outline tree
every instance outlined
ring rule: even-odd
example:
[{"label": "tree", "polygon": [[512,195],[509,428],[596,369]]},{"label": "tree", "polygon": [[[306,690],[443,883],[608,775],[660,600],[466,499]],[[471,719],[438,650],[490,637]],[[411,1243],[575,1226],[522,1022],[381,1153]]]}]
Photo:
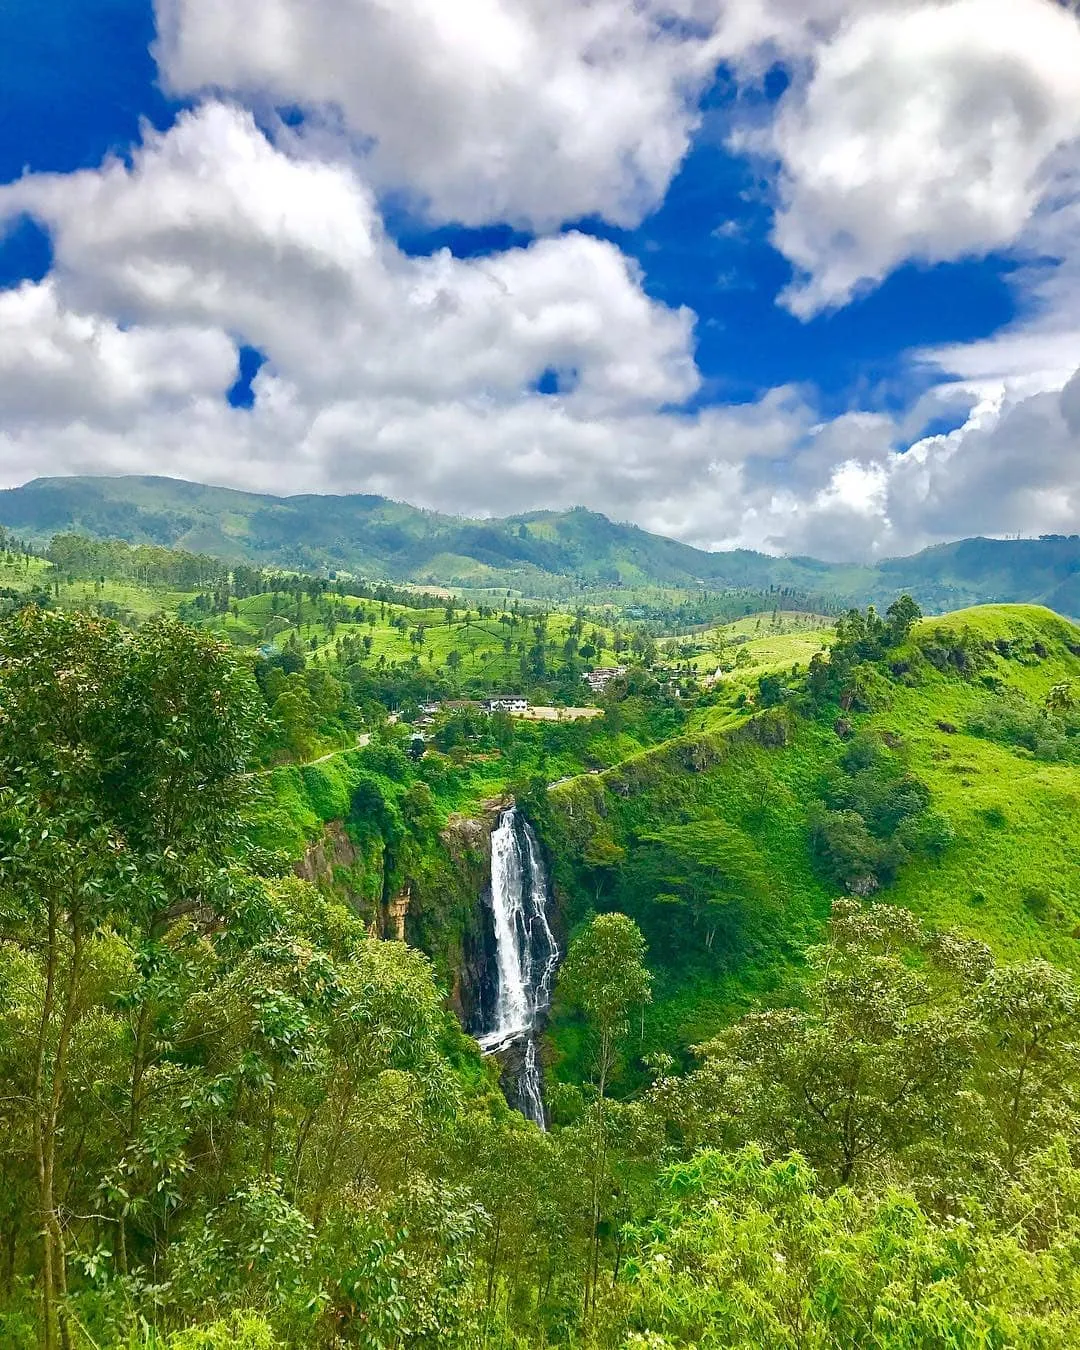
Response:
[{"label": "tree", "polygon": [[565,1002],[579,1010],[586,1020],[593,1046],[593,1071],[596,1095],[592,1113],[595,1135],[591,1161],[590,1196],[590,1244],[585,1276],[584,1305],[587,1320],[595,1306],[599,1266],[602,1182],[608,1163],[605,1100],[607,1085],[623,1037],[628,1033],[630,1011],[651,1001],[652,978],[645,963],[646,943],[635,922],[619,912],[596,916],[572,942],[558,979],[557,992]]},{"label": "tree", "polygon": [[605,835],[595,834],[589,838],[582,854],[582,862],[593,874],[596,897],[598,901],[604,889],[617,874],[617,870],[626,860],[626,850]]},{"label": "tree", "polygon": [[969,999],[992,965],[984,944],[938,936],[905,910],[844,900],[834,903],[828,943],[808,951],[811,974],[805,1006],[752,1013],[703,1049],[704,1066],[684,1084],[682,1113],[691,1137],[723,1145],[757,1139],[776,1156],[797,1148],[833,1184],[845,1185],[864,1178],[878,1165],[897,1165],[919,1149],[920,1166],[928,1167],[925,1149],[934,1147],[941,1165],[949,1165],[948,1152],[963,1121],[957,1117],[958,1096],[970,1081],[976,1035]]},{"label": "tree", "polygon": [[[611,1297],[610,1346],[713,1350],[785,1350],[789,1347],[910,1346],[971,1347],[997,1344],[1067,1346],[1080,1335],[1075,1264],[1069,1253],[1078,1229],[1067,1205],[1060,1207],[1043,1233],[1032,1220],[1033,1205],[1025,1205],[1012,1228],[1002,1232],[977,1208],[962,1220],[934,1217],[910,1195],[893,1191],[882,1195],[824,1194],[814,1172],[799,1155],[768,1161],[756,1147],[734,1153],[702,1152],[665,1170],[656,1217],[630,1230],[626,1279]],[[1059,1186],[1068,1194],[1078,1177],[1067,1163],[1055,1171]]]},{"label": "tree", "polygon": [[644,889],[685,907],[692,922],[704,936],[706,949],[712,950],[718,929],[724,923],[733,921],[749,904],[759,909],[769,906],[769,889],[764,864],[752,841],[743,831],[723,821],[711,819],[673,827],[640,837],[645,850],[635,859],[633,874],[635,889]]},{"label": "tree", "polygon": [[1080,988],[1072,975],[1041,960],[992,970],[974,997],[974,1011],[980,1034],[978,1087],[988,1109],[983,1121],[993,1126],[991,1146],[1009,1175],[1015,1172],[1020,1161],[1053,1135],[1075,1133],[1080,1123]]},{"label": "tree", "polygon": [[611,1071],[615,1064],[619,1042],[628,1030],[631,1010],[651,1001],[652,978],[645,963],[646,947],[644,938],[634,921],[621,913],[597,915],[573,941],[559,975],[558,993],[568,1005],[579,1010],[586,1020],[593,1043],[593,1066],[598,1095],[603,1098]]},{"label": "tree", "polygon": [[888,642],[890,646],[898,646],[905,640],[916,623],[922,619],[923,615],[920,608],[910,595],[903,594],[889,606],[886,612],[888,627]]},{"label": "tree", "polygon": [[[249,785],[241,773],[256,741],[259,695],[250,673],[227,645],[171,622],[152,623],[135,636],[102,619],[25,609],[0,622],[0,875],[13,937],[41,968],[31,1089],[34,1152],[43,1240],[42,1267],[43,1325],[46,1348],[70,1341],[65,1309],[67,1265],[61,1204],[60,1141],[77,1020],[99,935],[108,929],[123,933],[138,951],[154,943],[169,920],[215,902]],[[136,1130],[145,1060],[145,1021],[137,1014],[132,1029],[125,1140]]]}]

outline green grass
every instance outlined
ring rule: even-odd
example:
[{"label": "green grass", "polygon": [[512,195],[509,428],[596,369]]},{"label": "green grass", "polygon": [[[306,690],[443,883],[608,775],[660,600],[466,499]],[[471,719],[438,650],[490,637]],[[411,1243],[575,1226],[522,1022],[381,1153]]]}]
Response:
[{"label": "green grass", "polygon": [[729,665],[740,652],[750,662],[723,674],[722,679],[743,683],[747,678],[807,664],[814,654],[831,641],[832,631],[830,621],[822,616],[793,611],[775,613],[767,612],[750,615],[728,624],[712,626],[687,636],[665,639],[660,645],[663,659],[691,668],[696,674],[712,676],[722,658]]},{"label": "green grass", "polygon": [[39,558],[4,552],[0,552],[0,587],[19,589],[43,582],[50,569],[48,564]]},{"label": "green grass", "polygon": [[[500,615],[463,621],[460,608],[454,621],[448,624],[441,608],[410,608],[341,596],[335,603],[354,615],[373,616],[376,622],[327,622],[319,605],[305,599],[300,607],[278,598],[276,610],[270,593],[236,601],[236,613],[211,616],[207,621],[242,646],[273,642],[280,646],[295,632],[306,650],[333,650],[343,638],[372,638],[371,652],[362,659],[367,666],[408,664],[418,657],[422,669],[440,669],[454,650],[462,656],[461,675],[512,679],[518,672],[521,644],[534,645],[533,618],[523,614],[512,624],[500,622]],[[567,639],[574,620],[571,614],[555,610],[548,615],[547,642],[559,649]],[[590,622],[585,632],[600,631],[611,655],[612,631]],[[412,640],[418,628],[423,627],[423,642]],[[407,625],[403,632],[398,625],[401,620]],[[509,638],[512,651],[505,649]]]},{"label": "green grass", "polygon": [[[1038,955],[1075,968],[1080,964],[1080,769],[1073,765],[1037,762],[1029,753],[966,734],[965,722],[989,693],[981,681],[968,682],[929,671],[916,689],[896,688],[891,706],[866,719],[871,728],[900,732],[912,769],[931,786],[935,806],[947,814],[958,834],[941,862],[903,871],[889,897],[943,926],[954,927],[987,941],[1003,958],[1020,959]],[[1080,631],[1055,614],[1038,606],[981,606],[922,623],[919,632],[971,630],[990,641],[1043,642],[1048,656],[1032,661],[992,656],[988,673],[1040,706],[1053,684],[1080,679],[1080,661],[1064,644],[1080,642]],[[955,734],[942,731],[938,722],[958,728]]]}]

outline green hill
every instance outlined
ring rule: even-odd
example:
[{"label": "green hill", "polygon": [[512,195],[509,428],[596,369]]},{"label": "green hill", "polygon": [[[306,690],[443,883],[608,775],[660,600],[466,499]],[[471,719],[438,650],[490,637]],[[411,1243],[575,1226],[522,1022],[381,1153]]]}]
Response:
[{"label": "green hill", "polygon": [[[858,664],[845,684],[809,698],[797,679],[766,708],[764,681],[755,707],[746,707],[745,684],[732,683],[729,703],[699,713],[695,729],[603,773],[559,785],[542,806],[544,829],[571,924],[595,908],[622,910],[635,918],[647,936],[658,973],[658,998],[641,1029],[645,1048],[678,1054],[711,1036],[745,1007],[771,1000],[821,931],[834,898],[849,889],[908,907],[929,922],[985,941],[1004,960],[1043,958],[1080,970],[1080,891],[1076,867],[1080,830],[1080,629],[1039,606],[983,606],[920,622],[905,643],[880,660]],[[564,1025],[555,1035],[569,1077],[578,1072],[574,1027]]]},{"label": "green hill", "polygon": [[874,599],[891,599],[901,590],[916,596],[926,611],[942,612],[982,603],[1039,603],[1066,615],[1080,616],[1080,536],[1047,536],[1032,540],[969,539],[930,548],[914,556],[883,561],[875,570]]},{"label": "green hill", "polygon": [[538,596],[569,598],[583,588],[779,591],[798,596],[806,609],[816,597],[832,606],[891,600],[899,591],[909,591],[926,610],[941,611],[982,602],[1039,602],[1068,614],[1080,615],[1080,536],[1017,541],[970,539],[866,567],[828,564],[808,558],[777,558],[746,550],[706,552],[580,508],[562,512],[536,512],[504,519],[470,520],[427,511],[372,495],[274,497],[155,477],[41,479],[0,493],[0,524],[40,544],[65,531],[173,547],[249,563],[309,571],[332,568],[379,578],[463,588],[511,588]]},{"label": "green hill", "polygon": [[474,520],[445,516],[371,495],[271,497],[162,478],[46,478],[0,493],[0,525],[43,544],[55,533],[68,531],[173,547],[253,563],[311,571],[329,567],[374,577],[462,587],[508,586],[535,592],[552,586],[675,586],[724,588],[785,586],[814,594],[835,570],[809,560],[789,561],[742,550],[711,554],[580,508],[564,512],[541,512],[500,520]]}]

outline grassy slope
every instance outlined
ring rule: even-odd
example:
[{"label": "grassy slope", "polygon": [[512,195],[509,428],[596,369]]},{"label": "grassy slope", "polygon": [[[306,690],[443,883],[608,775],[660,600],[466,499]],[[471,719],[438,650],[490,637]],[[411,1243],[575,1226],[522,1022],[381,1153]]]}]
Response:
[{"label": "grassy slope", "polygon": [[[372,651],[364,663],[372,667],[382,656],[388,664],[406,663],[418,654],[423,668],[444,666],[451,650],[458,650],[462,655],[461,676],[479,675],[513,684],[518,680],[519,663],[517,644],[524,639],[530,647],[535,640],[527,617],[513,629],[513,652],[505,652],[505,641],[512,631],[496,617],[464,623],[460,618],[448,625],[439,609],[413,609],[391,605],[386,606],[386,619],[382,619],[382,607],[372,601],[358,601],[347,596],[340,602],[354,611],[376,615],[377,624],[337,625],[336,636],[372,637]],[[260,595],[238,602],[239,615],[219,621],[232,640],[241,645],[255,644],[268,636],[267,626],[273,619],[270,595]],[[333,640],[325,624],[319,621],[317,608],[305,601],[301,633],[306,645],[313,636],[321,647]],[[560,645],[567,639],[574,618],[568,613],[553,612],[549,617],[547,630],[548,642]],[[417,647],[409,635],[419,624],[424,626],[424,644]],[[590,623],[587,630],[600,629],[606,642],[611,642],[611,631]],[[400,617],[409,623],[405,634],[393,624]],[[293,618],[293,607],[282,610],[282,617]],[[287,629],[276,638],[279,643],[287,636]]]},{"label": "grassy slope", "polygon": [[5,553],[0,553],[0,588],[24,589],[44,581],[46,575],[50,570],[48,564],[37,558]]},{"label": "grassy slope", "polygon": [[[756,613],[727,624],[713,626],[687,637],[667,639],[660,645],[664,659],[688,664],[696,674],[712,674],[718,663],[717,641],[723,641],[725,658],[730,662],[738,651],[744,650],[751,659],[751,669],[755,675],[807,664],[814,654],[829,643],[832,629],[828,618],[795,611],[781,611],[774,616],[771,612]],[[737,669],[728,673],[724,678],[741,682],[747,670]]]},{"label": "grassy slope", "polygon": [[[710,969],[659,971],[656,1003],[646,1016],[641,1050],[680,1050],[709,1036],[733,1016],[770,993],[797,967],[801,951],[819,935],[834,893],[813,871],[805,825],[821,776],[843,749],[829,714],[816,721],[798,721],[786,747],[768,750],[737,734],[745,719],[729,706],[712,710],[701,733],[643,753],[599,778],[569,783],[550,794],[549,842],[556,856],[556,874],[571,924],[595,901],[579,860],[592,839],[605,838],[631,849],[636,835],[712,815],[743,829],[765,859],[776,910],[741,946],[719,952]],[[882,898],[906,905],[940,926],[955,927],[986,940],[1005,960],[1041,955],[1064,965],[1080,967],[1080,887],[1076,860],[1080,844],[1080,767],[1036,762],[1031,756],[964,733],[966,720],[989,694],[981,679],[967,680],[927,668],[915,688],[890,683],[886,699],[873,713],[852,717],[855,727],[900,734],[900,754],[931,789],[934,807],[948,815],[958,835],[941,862],[911,862]],[[1050,611],[1032,606],[986,606],[925,622],[918,636],[968,627],[983,638],[1043,643],[1046,659],[992,657],[990,674],[1039,703],[1053,683],[1080,678],[1080,661],[1066,645],[1080,643],[1080,631]],[[571,1022],[556,1022],[554,1041],[564,1074],[579,1073],[577,1032]],[[619,903],[617,886],[603,903]],[[955,735],[938,727],[939,722],[959,728]]]},{"label": "grassy slope", "polygon": [[[1032,756],[964,733],[965,721],[986,694],[984,688],[932,673],[920,689],[897,689],[891,707],[867,719],[875,727],[901,731],[909,748],[911,767],[930,785],[937,806],[949,815],[958,837],[939,864],[924,864],[901,875],[890,896],[941,925],[954,926],[988,941],[1005,958],[1016,959],[1038,954],[1065,965],[1080,966],[1080,767],[1036,761]],[[923,631],[969,627],[985,637],[1045,642],[1049,656],[1030,665],[994,656],[993,671],[1008,685],[1040,704],[1051,685],[1080,676],[1080,661],[1063,644],[1080,640],[1078,630],[1047,610],[1032,606],[983,606],[922,624]],[[959,735],[940,731],[938,721],[958,727]],[[1041,894],[1049,903],[1044,907],[1031,901]]]}]

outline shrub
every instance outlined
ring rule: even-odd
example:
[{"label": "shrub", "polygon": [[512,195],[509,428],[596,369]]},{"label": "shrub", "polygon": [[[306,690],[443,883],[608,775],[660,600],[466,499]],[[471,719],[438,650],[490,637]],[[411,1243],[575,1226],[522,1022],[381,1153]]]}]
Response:
[{"label": "shrub", "polygon": [[909,816],[901,822],[897,835],[898,840],[904,848],[912,853],[935,859],[942,857],[955,839],[955,831],[949,818],[940,812],[928,810],[919,815]]},{"label": "shrub", "polygon": [[903,858],[903,850],[890,840],[882,841],[871,834],[863,817],[855,810],[832,811],[821,806],[812,813],[810,825],[811,850],[820,869],[828,879],[854,893],[867,894],[892,881]]},{"label": "shrub", "polygon": [[1028,750],[1038,759],[1049,762],[1075,761],[1080,751],[1080,721],[1074,709],[1059,713],[1037,707],[1019,694],[1009,694],[985,698],[968,720],[967,728],[972,734],[1005,746]]},{"label": "shrub", "polygon": [[269,1324],[261,1317],[252,1313],[239,1313],[226,1320],[222,1320],[203,1326],[186,1329],[171,1336],[162,1350],[275,1350],[282,1344],[275,1336]]}]

